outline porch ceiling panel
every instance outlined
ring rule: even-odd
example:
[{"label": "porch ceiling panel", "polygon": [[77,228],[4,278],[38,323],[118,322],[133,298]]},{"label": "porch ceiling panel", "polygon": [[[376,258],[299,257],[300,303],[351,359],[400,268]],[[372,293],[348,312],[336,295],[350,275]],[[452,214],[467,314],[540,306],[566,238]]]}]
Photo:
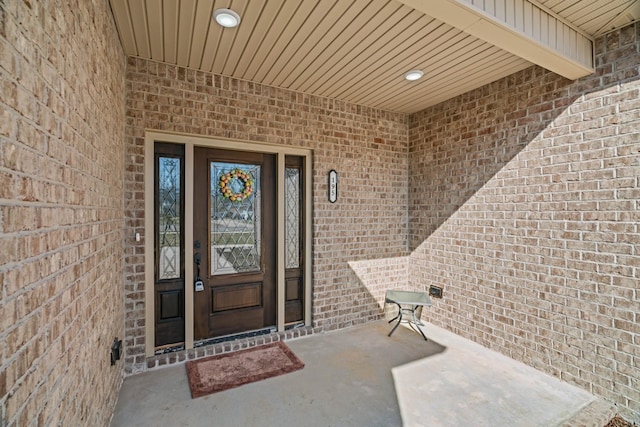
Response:
[{"label": "porch ceiling panel", "polygon": [[[129,55],[206,71],[273,86],[393,111],[412,113],[531,66],[531,62],[451,25],[395,0],[109,0],[125,52]],[[231,8],[240,14],[242,21],[238,28],[224,29],[212,20],[212,12],[219,8]],[[426,74],[421,80],[411,82],[404,80],[404,72],[418,68]],[[559,0],[547,0],[555,3],[549,7],[559,7]]]},{"label": "porch ceiling panel", "polygon": [[614,29],[622,27],[640,19],[640,0],[536,0],[540,5],[577,26],[587,33],[595,37],[599,36]]}]

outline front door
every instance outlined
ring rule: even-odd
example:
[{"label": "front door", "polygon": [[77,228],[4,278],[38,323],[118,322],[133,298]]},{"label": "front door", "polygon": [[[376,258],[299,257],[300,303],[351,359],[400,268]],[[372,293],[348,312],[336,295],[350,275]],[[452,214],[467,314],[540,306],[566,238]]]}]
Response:
[{"label": "front door", "polygon": [[276,325],[276,264],[277,256],[276,231],[276,155],[207,148],[194,148],[194,271],[196,275],[194,298],[194,339],[199,340],[269,327]]}]

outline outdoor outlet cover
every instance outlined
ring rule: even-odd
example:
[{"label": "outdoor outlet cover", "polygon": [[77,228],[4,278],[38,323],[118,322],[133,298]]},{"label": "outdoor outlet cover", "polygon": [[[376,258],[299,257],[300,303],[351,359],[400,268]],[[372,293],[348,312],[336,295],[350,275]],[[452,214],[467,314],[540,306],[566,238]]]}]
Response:
[{"label": "outdoor outlet cover", "polygon": [[429,295],[436,298],[442,298],[442,291],[443,291],[441,287],[434,286],[430,286],[429,291]]}]

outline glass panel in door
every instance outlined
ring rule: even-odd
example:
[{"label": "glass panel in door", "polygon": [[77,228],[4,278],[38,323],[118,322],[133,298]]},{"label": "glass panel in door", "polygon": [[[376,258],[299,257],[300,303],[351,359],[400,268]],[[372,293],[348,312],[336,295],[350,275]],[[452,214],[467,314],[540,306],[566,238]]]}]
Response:
[{"label": "glass panel in door", "polygon": [[211,184],[210,189],[211,246],[210,257],[211,275],[233,274],[259,271],[261,262],[261,195],[260,184],[261,166],[253,164],[239,164],[220,162],[211,162],[210,167]]}]

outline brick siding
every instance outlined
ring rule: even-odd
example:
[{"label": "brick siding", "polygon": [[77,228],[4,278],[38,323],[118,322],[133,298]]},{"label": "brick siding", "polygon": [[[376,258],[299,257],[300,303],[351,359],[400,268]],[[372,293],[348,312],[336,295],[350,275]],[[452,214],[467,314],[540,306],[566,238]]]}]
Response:
[{"label": "brick siding", "polygon": [[[313,327],[318,330],[337,329],[379,318],[382,312],[368,285],[359,279],[348,263],[407,256],[407,157],[408,137],[407,116],[294,92],[142,59],[129,58],[127,72],[127,104],[125,193],[126,235],[142,230],[144,223],[144,131],[150,129],[308,148],[313,149],[313,260]],[[126,241],[125,284],[127,371],[133,372],[145,369],[144,242]],[[339,200],[334,205],[327,201],[327,172],[334,168],[339,174]],[[383,274],[390,283],[399,282],[393,269],[388,268]],[[392,261],[406,278],[405,262]]]},{"label": "brick siding", "polygon": [[123,202],[125,90],[124,84],[125,58],[120,45],[108,1],[0,1],[0,205],[0,425],[39,425],[96,426],[109,424],[123,375],[123,362],[111,368],[109,349],[115,336],[123,337],[124,327],[123,298]]},{"label": "brick siding", "polygon": [[410,206],[411,283],[415,288],[426,289],[430,283],[444,287],[444,298],[424,313],[428,320],[616,403],[626,416],[640,422],[640,22],[596,40],[596,73],[573,83],[539,67],[533,67],[410,116],[409,172]]}]

